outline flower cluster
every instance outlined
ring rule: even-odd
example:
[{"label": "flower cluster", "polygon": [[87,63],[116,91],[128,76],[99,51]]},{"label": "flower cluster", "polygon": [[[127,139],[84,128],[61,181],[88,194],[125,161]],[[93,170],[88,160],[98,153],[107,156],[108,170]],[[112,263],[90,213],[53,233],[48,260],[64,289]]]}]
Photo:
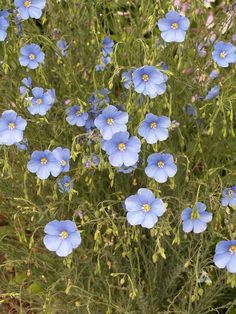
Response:
[{"label": "flower cluster", "polygon": [[32,97],[25,99],[30,103],[28,107],[27,108],[29,112],[33,115],[40,114],[38,115],[42,116],[46,115],[47,111],[52,107],[55,102],[55,98],[56,98],[54,89],[50,89],[46,91],[44,91],[44,89],[40,87],[34,87],[32,90]]},{"label": "flower cluster", "polygon": [[[141,145],[158,144],[151,148],[153,153],[147,156],[147,164],[145,170],[146,177],[154,179],[157,183],[164,183],[177,174],[177,167],[173,155],[159,150],[159,144],[169,138],[169,130],[177,125],[176,121],[172,123],[169,117],[148,112],[146,106],[141,107],[145,100],[145,96],[149,97],[147,104],[151,103],[154,112],[159,112],[153,105],[156,97],[165,93],[167,89],[168,76],[171,77],[171,65],[166,65],[164,60],[156,66],[142,63],[129,68],[121,74],[124,86],[129,92],[125,91],[125,95],[133,96],[131,88],[139,95],[138,100],[144,120],[140,124],[129,126],[135,117],[128,115],[129,107],[110,104],[109,90],[105,88],[92,93],[88,100],[89,106],[83,101],[74,102],[74,98],[63,101],[67,105],[71,102],[72,106],[65,108],[66,120],[70,125],[85,128],[87,140],[91,134],[96,134],[95,142],[100,143],[112,167],[116,167],[116,171],[125,174],[131,173],[146,161],[146,157],[141,150]],[[53,150],[33,151],[27,165],[28,172],[35,173],[39,179],[44,180],[50,176],[57,177],[62,174],[56,181],[60,193],[65,193],[63,197],[67,197],[66,193],[70,193],[69,198],[74,192],[74,178],[63,174],[70,170],[70,152],[68,148],[57,147]],[[150,229],[154,228],[158,220],[166,211],[167,205],[148,188],[139,188],[136,194],[126,197],[124,204],[128,223],[132,226],[139,226]],[[53,220],[46,225],[44,230],[46,234],[43,240],[44,244],[48,250],[56,252],[58,256],[65,257],[81,244],[81,237],[76,225],[72,220]],[[56,101],[56,93],[54,89],[45,89],[39,86],[34,87],[30,76],[23,79],[19,88],[20,94],[26,105],[28,112],[32,115],[44,116],[52,107]],[[23,135],[28,122],[12,110],[7,110],[2,113],[0,120],[0,145],[15,145],[20,150],[28,150],[28,141]],[[197,54],[202,58],[206,57],[208,47],[214,44],[210,64],[219,67],[227,68],[231,64],[236,64],[236,47],[229,42],[217,41],[216,34],[212,33],[208,38],[196,43]],[[164,41],[165,48],[171,47],[168,43],[183,43],[190,25],[188,18],[172,10],[157,22],[161,37]],[[204,232],[213,218],[213,214],[207,211],[205,203],[197,202],[194,206],[185,208],[181,214],[183,232],[198,234]],[[16,20],[19,35],[22,31],[21,22],[30,18],[39,19],[46,5],[46,0],[14,0]],[[219,241],[216,247],[213,261],[218,268],[225,268],[232,273],[236,273],[236,240]],[[22,45],[20,51],[19,62],[27,71],[38,68],[45,61],[45,55],[40,46],[35,43]],[[114,45],[114,41],[107,36],[101,41],[101,63],[96,66],[95,71],[104,71],[106,65],[110,63]],[[103,166],[103,156],[87,150],[82,158],[82,165],[86,168],[99,168]],[[236,185],[223,190],[221,204],[236,209]],[[2,10],[0,14],[0,41],[6,40],[9,24],[8,16],[10,12]],[[220,85],[216,84],[201,96],[196,96],[197,100],[212,100],[220,94]],[[198,82],[212,83],[220,74],[218,69],[212,69],[209,75],[199,73]],[[63,39],[56,41],[56,50],[53,55],[67,56],[69,44]],[[197,116],[197,111],[191,103],[184,107],[188,115]],[[164,44],[160,38],[159,46]],[[63,62],[59,58],[58,65]],[[209,17],[208,24],[213,20]],[[36,72],[41,73],[41,68]],[[182,50],[183,45],[178,46]],[[142,137],[141,141],[138,136]]]},{"label": "flower cluster", "polygon": [[62,172],[68,172],[70,167],[69,165],[70,153],[69,149],[65,148],[65,149],[59,147],[55,148],[52,152],[48,150],[40,151],[34,151],[31,156],[31,158],[27,165],[28,170],[33,173],[36,173],[37,177],[43,180],[44,180],[48,178],[50,174],[55,177],[56,177]]}]

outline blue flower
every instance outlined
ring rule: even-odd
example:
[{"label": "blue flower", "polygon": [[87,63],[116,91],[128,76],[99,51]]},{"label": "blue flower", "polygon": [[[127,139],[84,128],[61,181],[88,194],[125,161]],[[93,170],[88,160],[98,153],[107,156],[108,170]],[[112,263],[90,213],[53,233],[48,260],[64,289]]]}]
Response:
[{"label": "blue flower", "polygon": [[231,273],[236,273],[236,240],[229,240],[227,241],[220,241],[216,246],[214,258],[213,260],[216,266],[221,269],[225,268]]},{"label": "blue flower", "polygon": [[122,80],[125,88],[128,89],[129,89],[132,83],[132,74],[134,70],[132,69],[133,70],[129,70],[122,73]]},{"label": "blue flower", "polygon": [[7,110],[2,113],[2,115],[0,119],[0,144],[3,145],[12,145],[21,142],[23,139],[23,132],[25,129],[27,124],[26,120],[19,116],[18,117],[16,112],[12,110]]},{"label": "blue flower", "polygon": [[228,67],[230,63],[235,63],[236,61],[236,47],[234,46],[230,43],[226,43],[222,41],[218,42],[217,41],[214,45],[214,50],[212,53],[213,60],[221,67]]},{"label": "blue flower", "polygon": [[97,64],[95,68],[96,72],[101,72],[105,70],[105,65],[103,64],[98,64],[98,66]]},{"label": "blue flower", "polygon": [[134,88],[137,93],[142,93],[143,95],[147,95],[151,98],[155,98],[157,95],[161,95],[165,92],[166,88],[166,86],[167,76],[153,66],[143,66],[143,67],[136,69],[133,73],[133,78]]},{"label": "blue flower", "polygon": [[107,64],[111,62],[111,59],[110,54],[112,53],[113,45],[114,47],[114,43],[107,35],[103,40],[101,45],[102,55],[101,59],[102,63],[103,64],[100,64],[96,65],[95,69],[97,72],[102,71],[104,71]]},{"label": "blue flower", "polygon": [[128,210],[127,217],[128,222],[132,225],[140,225],[146,228],[152,228],[158,220],[158,217],[163,215],[166,210],[165,206],[162,200],[155,197],[152,191],[146,188],[140,188],[136,195],[132,195],[125,199],[125,205],[127,212]]},{"label": "blue flower", "polygon": [[98,155],[94,153],[92,155],[92,160],[94,165],[97,166],[99,165],[100,161],[100,159]]},{"label": "blue flower", "polygon": [[219,75],[219,71],[217,70],[211,70],[213,71],[209,74],[209,78],[212,79],[214,79],[218,77]]},{"label": "blue flower", "polygon": [[95,115],[89,111],[88,112],[88,120],[87,118],[84,128],[85,126],[86,131],[88,131],[89,133],[89,131],[94,129],[95,127],[94,120],[96,117],[96,115]]},{"label": "blue flower", "polygon": [[56,220],[54,220],[50,222],[45,226],[44,231],[46,235],[43,240],[44,244],[49,251],[55,251],[58,256],[63,257],[67,256],[68,255],[72,252],[72,250],[76,248],[80,245],[81,241],[81,237],[79,232],[75,223],[69,220],[60,221]]},{"label": "blue flower", "polygon": [[102,57],[102,64],[105,66],[111,62],[111,58],[108,56],[104,57],[103,55]]},{"label": "blue flower", "polygon": [[73,106],[68,108],[67,108],[66,112],[68,116],[67,115],[66,121],[71,125],[75,125],[79,127],[84,126],[85,126],[86,122],[88,118],[88,113],[86,112],[82,112],[80,106]]},{"label": "blue flower", "polygon": [[196,48],[199,56],[201,57],[205,57],[207,53],[203,44],[204,43],[196,43]]},{"label": "blue flower", "polygon": [[54,176],[58,176],[61,172],[65,172],[69,171],[70,167],[69,163],[70,155],[70,150],[66,148],[64,149],[60,147],[56,147],[52,152],[53,156],[54,156],[58,163],[59,167],[56,172],[51,171],[52,175]]},{"label": "blue flower", "polygon": [[174,177],[177,171],[177,168],[174,162],[173,157],[171,154],[154,153],[149,156],[147,160],[148,164],[146,168],[145,167],[145,172],[148,177],[154,178],[157,182],[162,183],[166,182],[169,176],[170,177]]},{"label": "blue flower", "polygon": [[161,116],[159,117],[153,114],[147,114],[144,121],[142,123],[138,130],[138,134],[146,139],[147,143],[152,144],[156,143],[158,141],[163,141],[167,139],[169,135],[168,128],[170,127],[171,123],[170,119],[169,118],[165,116]]},{"label": "blue flower", "polygon": [[88,157],[85,163],[84,164],[86,168],[90,168],[93,163],[94,166],[98,166],[100,162],[100,159],[98,155],[94,153],[92,154],[92,158]]},{"label": "blue flower", "polygon": [[171,11],[166,14],[165,18],[159,19],[157,24],[158,24],[159,29],[161,32],[161,36],[165,42],[183,42],[185,38],[186,32],[188,29],[190,25],[189,19],[185,17],[180,15],[177,11]]},{"label": "blue flower", "polygon": [[19,58],[20,63],[21,65],[29,68],[30,69],[36,69],[39,65],[41,63],[44,61],[45,54],[42,52],[40,46],[39,46],[35,44],[30,44],[26,45],[20,49],[21,55]]},{"label": "blue flower", "polygon": [[129,166],[129,167],[124,166],[124,165],[118,168],[117,171],[121,173],[127,174],[132,172],[137,168],[137,164],[136,162],[133,166]]},{"label": "blue flower", "polygon": [[40,18],[42,14],[42,10],[44,9],[46,4],[46,0],[15,0],[14,3],[14,4],[18,10],[19,14],[21,15],[22,19],[26,20],[30,17],[32,18],[39,19]]},{"label": "blue flower", "polygon": [[188,104],[185,106],[185,110],[188,115],[193,116],[197,116],[197,114],[196,110],[193,106],[192,104]]},{"label": "blue flower", "polygon": [[21,95],[25,95],[29,90],[30,89],[32,88],[32,79],[31,77],[27,77],[21,80],[23,81],[21,81],[24,85],[19,87],[19,91]]},{"label": "blue flower", "polygon": [[72,181],[71,182],[71,177],[67,176],[63,176],[65,177],[60,178],[57,180],[59,191],[62,193],[68,193],[72,190],[74,185]]},{"label": "blue flower", "polygon": [[0,10],[0,17],[5,17],[3,18],[7,19],[10,13],[9,14],[8,10]]},{"label": "blue flower", "polygon": [[31,99],[31,103],[27,108],[29,112],[33,115],[38,114],[41,116],[42,116],[46,115],[47,111],[51,108],[54,102],[54,100],[52,96],[51,91],[44,92],[44,89],[39,87],[36,87],[32,89],[33,98]]},{"label": "blue flower", "polygon": [[22,19],[19,13],[18,13],[14,15],[14,20],[17,27],[17,30],[18,36],[21,36],[23,31],[22,23]]},{"label": "blue flower", "polygon": [[224,189],[222,194],[222,198],[221,202],[222,206],[228,206],[235,207],[236,209],[236,185],[234,186],[233,186],[229,188]]},{"label": "blue flower", "polygon": [[7,30],[9,26],[9,22],[7,17],[1,16],[0,17],[0,41],[4,41],[6,39],[7,35]]},{"label": "blue flower", "polygon": [[211,88],[209,92],[207,94],[205,98],[205,100],[210,100],[218,96],[220,91],[220,86],[216,85],[215,86]]},{"label": "blue flower", "polygon": [[207,212],[206,210],[206,206],[204,203],[198,202],[197,202],[193,208],[188,207],[184,209],[181,215],[181,217],[183,221],[183,231],[187,233],[191,232],[192,231],[195,233],[200,233],[206,230],[207,226],[207,222],[208,224],[212,219],[212,213]]},{"label": "blue flower", "polygon": [[106,65],[110,63],[111,62],[111,58],[108,56],[106,57],[102,56],[102,64],[95,65],[97,66],[95,68],[96,72],[101,72],[105,70]]},{"label": "blue flower", "polygon": [[109,160],[112,166],[117,167],[126,166],[128,167],[134,165],[138,160],[138,154],[140,151],[141,147],[141,143],[139,139],[135,136],[129,138],[129,133],[127,132],[119,132],[115,134],[114,134],[112,138],[110,140],[106,141],[103,142],[102,148],[106,151],[109,156]]},{"label": "blue flower", "polygon": [[100,106],[104,104],[109,104],[110,102],[109,96],[107,95],[111,92],[106,88],[104,88],[102,89],[92,93],[88,100],[90,104],[96,106],[91,108],[91,110],[96,111],[93,113],[97,113],[97,109],[96,105],[98,105]]},{"label": "blue flower", "polygon": [[18,143],[15,144],[18,150],[22,151],[23,149],[23,151],[28,149],[28,140],[26,138],[22,138],[24,139]]},{"label": "blue flower", "polygon": [[107,35],[102,41],[101,46],[102,51],[102,55],[105,57],[111,54],[113,49],[114,43]]},{"label": "blue flower", "polygon": [[52,175],[57,174],[60,172],[61,167],[58,162],[56,158],[54,156],[49,150],[44,150],[46,151],[34,151],[31,156],[31,158],[27,165],[27,169],[31,172],[36,174],[39,178],[43,180],[48,178],[51,172]]},{"label": "blue flower", "polygon": [[126,124],[128,121],[128,114],[125,112],[120,111],[115,107],[111,105],[107,106],[102,112],[94,121],[95,126],[98,128],[101,134],[105,140],[107,140],[111,139],[114,134],[120,131],[127,131],[127,127]]},{"label": "blue flower", "polygon": [[57,42],[56,44],[57,46],[60,50],[62,56],[66,56],[67,55],[67,51],[68,47],[67,42],[64,40],[62,39],[58,41]]},{"label": "blue flower", "polygon": [[160,63],[162,69],[165,71],[168,70],[168,66],[163,62]]},{"label": "blue flower", "polygon": [[56,101],[56,95],[55,90],[53,87],[52,89],[48,89],[47,92],[51,97],[52,101],[52,106]]}]

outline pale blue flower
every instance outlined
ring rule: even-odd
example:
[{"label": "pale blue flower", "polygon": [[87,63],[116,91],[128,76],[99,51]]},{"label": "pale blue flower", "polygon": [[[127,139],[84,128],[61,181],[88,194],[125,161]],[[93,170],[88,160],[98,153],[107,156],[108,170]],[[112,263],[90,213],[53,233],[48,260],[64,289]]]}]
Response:
[{"label": "pale blue flower", "polygon": [[174,177],[177,171],[177,168],[174,162],[173,156],[170,154],[154,153],[149,156],[147,160],[148,164],[146,168],[145,167],[145,172],[148,177],[154,178],[157,182],[162,183],[166,182],[169,176],[170,177]]},{"label": "pale blue flower", "polygon": [[161,32],[161,36],[165,42],[183,42],[185,38],[186,32],[188,29],[190,25],[190,23],[189,19],[179,14],[178,12],[174,11],[170,11],[166,14],[165,18],[159,19],[157,24],[158,24],[159,29]]},{"label": "pale blue flower", "polygon": [[171,124],[171,122],[169,118],[165,116],[157,116],[150,113],[146,115],[145,119],[140,126],[138,130],[138,134],[145,138],[147,142],[147,143],[152,144],[156,143],[158,141],[163,141],[167,139],[169,135],[169,134],[168,130]]},{"label": "pale blue flower", "polygon": [[146,188],[142,188],[138,190],[137,194],[129,196],[125,201],[125,207],[127,211],[127,218],[128,222],[132,225],[140,225],[146,228],[153,228],[157,221],[158,221],[158,217],[162,216],[166,209],[165,205],[161,199],[155,197],[152,191]]},{"label": "pale blue flower", "polygon": [[43,240],[44,244],[49,251],[55,251],[58,256],[63,257],[67,256],[68,255],[72,252],[72,250],[76,248],[80,245],[81,241],[81,237],[79,232],[75,223],[69,220],[60,221],[56,220],[54,220],[50,222],[45,226],[44,231],[46,235]]},{"label": "pale blue flower", "polygon": [[26,127],[27,123],[25,119],[24,119],[20,116],[18,116],[16,112],[12,110],[7,110],[2,113],[2,115],[0,119],[0,145],[7,145],[7,146],[15,144],[21,142],[23,139],[23,133]]},{"label": "pale blue flower", "polygon": [[195,233],[200,233],[206,230],[207,226],[207,222],[208,224],[212,219],[212,213],[206,211],[206,207],[205,203],[197,202],[193,208],[188,207],[184,209],[181,215],[181,217],[183,221],[183,231],[187,233],[191,232],[192,231]]},{"label": "pale blue flower", "polygon": [[228,272],[236,274],[236,240],[229,240],[227,241],[220,241],[216,246],[214,258],[213,260],[216,266],[221,269],[226,268]]}]

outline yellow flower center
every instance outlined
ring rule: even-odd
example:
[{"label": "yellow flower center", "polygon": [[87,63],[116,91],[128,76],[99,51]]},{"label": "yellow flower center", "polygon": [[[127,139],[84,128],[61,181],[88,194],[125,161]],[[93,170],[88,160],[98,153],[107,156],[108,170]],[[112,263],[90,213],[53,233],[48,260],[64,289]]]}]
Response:
[{"label": "yellow flower center", "polygon": [[230,252],[234,254],[236,254],[236,245],[231,245],[229,249]]},{"label": "yellow flower center", "polygon": [[142,80],[146,82],[149,80],[149,75],[145,74],[142,75]]},{"label": "yellow flower center", "polygon": [[69,187],[70,186],[70,182],[68,182],[64,184],[65,187]]},{"label": "yellow flower center", "polygon": [[66,166],[67,162],[65,160],[61,160],[60,163],[61,166]]},{"label": "yellow flower center", "polygon": [[172,24],[171,26],[172,30],[173,28],[174,30],[179,28],[178,22],[177,24],[176,22]]},{"label": "yellow flower center", "polygon": [[79,109],[76,113],[77,116],[80,116],[82,114],[80,110]]},{"label": "yellow flower center", "polygon": [[66,239],[68,236],[68,232],[66,231],[62,231],[60,234],[61,238]]},{"label": "yellow flower center", "polygon": [[43,159],[42,157],[40,161],[42,165],[46,165],[48,161],[47,158],[43,157]]},{"label": "yellow flower center", "polygon": [[8,124],[8,128],[11,130],[15,129],[16,126],[15,123],[12,122]]},{"label": "yellow flower center", "polygon": [[158,167],[161,168],[165,167],[164,166],[164,162],[163,161],[159,161],[158,163]]},{"label": "yellow flower center", "polygon": [[31,6],[31,1],[27,0],[24,2],[24,7],[27,8]]},{"label": "yellow flower center", "polygon": [[144,204],[142,207],[142,208],[145,212],[149,212],[151,209],[150,205],[148,204]]},{"label": "yellow flower center", "polygon": [[233,198],[235,194],[233,190],[231,189],[229,189],[228,192],[228,196],[231,198]]},{"label": "yellow flower center", "polygon": [[120,151],[124,151],[126,149],[126,145],[124,143],[120,143],[118,146],[118,148]]},{"label": "yellow flower center", "polygon": [[226,53],[227,52],[223,51],[220,53],[220,56],[223,60],[226,56]]},{"label": "yellow flower center", "polygon": [[153,123],[150,123],[150,128],[153,129],[157,127],[157,124],[155,122],[151,122]]},{"label": "yellow flower center", "polygon": [[200,217],[200,215],[197,207],[195,205],[191,213],[191,220],[195,219],[199,219]]},{"label": "yellow flower center", "polygon": [[108,125],[113,125],[114,121],[112,118],[108,118],[106,122],[107,122]]},{"label": "yellow flower center", "polygon": [[31,53],[29,56],[30,61],[31,60],[35,60],[35,55]]},{"label": "yellow flower center", "polygon": [[38,105],[42,104],[42,102],[43,102],[41,98],[38,98],[36,102],[37,102]]}]

